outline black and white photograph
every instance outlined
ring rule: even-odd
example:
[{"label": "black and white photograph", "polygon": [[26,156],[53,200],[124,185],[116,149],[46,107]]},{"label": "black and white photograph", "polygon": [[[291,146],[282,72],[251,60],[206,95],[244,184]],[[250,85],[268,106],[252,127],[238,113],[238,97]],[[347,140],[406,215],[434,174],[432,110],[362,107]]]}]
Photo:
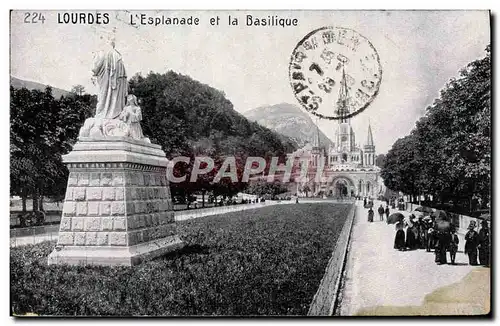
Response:
[{"label": "black and white photograph", "polygon": [[492,132],[492,11],[486,10],[38,10],[9,10],[9,125],[10,317],[17,320],[50,317],[316,317],[344,318],[359,317],[492,316]]}]

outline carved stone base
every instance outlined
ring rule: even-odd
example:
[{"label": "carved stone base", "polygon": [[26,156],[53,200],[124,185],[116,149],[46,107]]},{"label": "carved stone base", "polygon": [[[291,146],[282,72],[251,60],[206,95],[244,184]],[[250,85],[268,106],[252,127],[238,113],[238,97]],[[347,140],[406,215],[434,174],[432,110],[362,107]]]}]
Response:
[{"label": "carved stone base", "polygon": [[85,246],[62,246],[58,247],[49,255],[48,264],[88,265],[96,265],[113,266],[117,265],[126,266],[132,266],[140,263],[179,249],[184,245],[177,235],[172,236],[139,244],[134,246],[96,246],[89,248]]},{"label": "carved stone base", "polygon": [[182,243],[177,236],[176,226],[170,192],[166,176],[167,160],[160,146],[123,137],[107,137],[97,139],[81,138],[70,153],[62,158],[70,172],[56,249],[49,255],[48,264],[67,264],[132,265],[182,247]]}]

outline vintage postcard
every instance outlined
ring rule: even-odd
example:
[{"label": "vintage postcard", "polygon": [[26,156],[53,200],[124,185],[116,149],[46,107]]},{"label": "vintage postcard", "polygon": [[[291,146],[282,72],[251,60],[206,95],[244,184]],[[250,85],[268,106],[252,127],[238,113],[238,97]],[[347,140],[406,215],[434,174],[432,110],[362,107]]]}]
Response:
[{"label": "vintage postcard", "polygon": [[10,314],[17,317],[36,316],[247,316],[491,316],[491,68],[491,12],[486,10],[231,10],[11,10],[10,23]]}]

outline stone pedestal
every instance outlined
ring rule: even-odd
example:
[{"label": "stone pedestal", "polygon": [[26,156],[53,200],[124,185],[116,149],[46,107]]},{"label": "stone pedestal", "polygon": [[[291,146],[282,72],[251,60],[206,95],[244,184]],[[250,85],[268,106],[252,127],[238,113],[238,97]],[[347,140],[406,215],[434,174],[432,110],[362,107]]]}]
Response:
[{"label": "stone pedestal", "polygon": [[61,221],[57,246],[48,258],[48,264],[95,265],[124,265],[131,266],[182,247],[182,243],[177,235],[172,202],[166,174],[167,160],[160,146],[123,137],[108,137],[100,139],[80,138],[70,153],[62,157],[70,172]]}]

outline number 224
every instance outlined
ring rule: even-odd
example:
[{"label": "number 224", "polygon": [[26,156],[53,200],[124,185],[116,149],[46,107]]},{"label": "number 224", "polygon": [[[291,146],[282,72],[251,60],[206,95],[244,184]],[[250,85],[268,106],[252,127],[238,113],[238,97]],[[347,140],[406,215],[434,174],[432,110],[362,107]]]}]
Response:
[{"label": "number 224", "polygon": [[32,12],[34,13],[26,12],[25,14],[24,23],[37,23],[41,22],[43,24],[45,20],[45,18],[43,14],[42,13]]}]

